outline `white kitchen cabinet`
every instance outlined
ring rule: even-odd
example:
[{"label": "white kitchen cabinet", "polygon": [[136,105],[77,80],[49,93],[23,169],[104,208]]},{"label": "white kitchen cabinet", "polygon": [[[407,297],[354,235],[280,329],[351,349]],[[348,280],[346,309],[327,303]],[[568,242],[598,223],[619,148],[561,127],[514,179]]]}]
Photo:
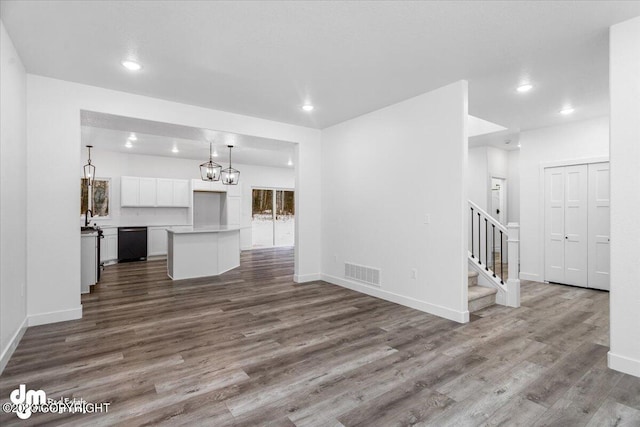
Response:
[{"label": "white kitchen cabinet", "polygon": [[157,206],[162,207],[172,207],[174,204],[174,179],[157,178]]},{"label": "white kitchen cabinet", "polygon": [[97,271],[98,267],[97,252],[97,232],[93,232],[91,233],[83,233],[81,236],[81,293],[90,293],[90,286],[97,284]]},{"label": "white kitchen cabinet", "polygon": [[150,178],[140,177],[139,180],[139,206],[144,207],[152,207],[156,206],[156,188],[157,178]]},{"label": "white kitchen cabinet", "polygon": [[138,177],[121,176],[121,207],[135,207],[139,206],[140,181]]},{"label": "white kitchen cabinet", "polygon": [[182,179],[152,178],[146,177],[135,177],[121,176],[121,207],[190,207],[189,181]]},{"label": "white kitchen cabinet", "polygon": [[100,240],[100,263],[106,263],[117,260],[118,241],[117,230],[116,228],[111,228],[107,229],[103,229],[103,233],[104,237]]},{"label": "white kitchen cabinet", "polygon": [[147,251],[148,256],[152,256],[167,255],[167,227],[148,227],[148,231],[147,236],[148,240]]},{"label": "white kitchen cabinet", "polygon": [[152,207],[156,205],[156,178],[121,176],[121,207]]},{"label": "white kitchen cabinet", "polygon": [[175,179],[173,182],[173,206],[178,207],[189,207],[190,205],[189,180],[185,180]]}]

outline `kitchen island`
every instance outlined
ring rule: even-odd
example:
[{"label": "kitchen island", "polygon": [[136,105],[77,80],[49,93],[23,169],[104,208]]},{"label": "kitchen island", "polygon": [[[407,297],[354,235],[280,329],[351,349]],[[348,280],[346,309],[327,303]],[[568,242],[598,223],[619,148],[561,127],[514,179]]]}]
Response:
[{"label": "kitchen island", "polygon": [[175,280],[219,275],[240,266],[240,228],[225,226],[194,228],[193,227],[182,226],[168,228],[167,267],[169,277]]}]

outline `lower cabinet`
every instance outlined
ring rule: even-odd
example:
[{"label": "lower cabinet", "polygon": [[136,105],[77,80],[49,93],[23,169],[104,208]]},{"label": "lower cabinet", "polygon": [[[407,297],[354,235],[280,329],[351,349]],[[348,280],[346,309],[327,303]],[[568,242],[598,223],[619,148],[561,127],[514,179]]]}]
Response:
[{"label": "lower cabinet", "polygon": [[103,229],[104,238],[100,239],[100,262],[102,263],[114,261],[117,261],[118,255],[118,241],[117,228],[109,228],[107,229]]},{"label": "lower cabinet", "polygon": [[147,248],[148,256],[167,255],[167,226],[162,227],[148,227],[147,232],[147,237],[148,241]]}]

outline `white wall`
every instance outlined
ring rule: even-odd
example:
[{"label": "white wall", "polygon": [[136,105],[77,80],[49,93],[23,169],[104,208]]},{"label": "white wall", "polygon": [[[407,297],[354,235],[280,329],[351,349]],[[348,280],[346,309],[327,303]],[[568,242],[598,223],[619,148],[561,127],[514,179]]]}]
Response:
[{"label": "white wall", "polygon": [[485,211],[487,210],[488,192],[488,185],[487,181],[488,175],[488,165],[487,146],[479,147],[469,148],[468,153],[468,173],[467,177],[468,185],[468,195],[469,199]]},{"label": "white wall", "polygon": [[520,241],[521,279],[544,281],[543,236],[544,224],[543,220],[544,206],[543,181],[544,177],[541,165],[551,165],[557,162],[585,160],[608,157],[609,153],[609,123],[608,116],[594,119],[522,132],[520,136],[521,147],[519,160],[520,166],[520,200]]},{"label": "white wall", "polygon": [[611,164],[611,282],[610,301],[611,309],[609,367],[640,377],[640,219],[640,43],[640,17],[611,26],[610,41]]},{"label": "white wall", "polygon": [[513,150],[508,152],[507,159],[508,166],[507,181],[507,210],[508,222],[520,222],[520,150]]},{"label": "white wall", "polygon": [[321,156],[320,131],[313,129],[110,90],[27,74],[27,154],[33,169],[28,171],[27,185],[28,191],[27,204],[34,207],[27,214],[28,313],[33,324],[73,319],[81,316],[80,291],[80,237],[78,227],[79,198],[78,193],[78,166],[81,160],[80,110],[86,110],[183,125],[282,140],[296,143],[296,223],[297,241],[294,279],[298,281],[314,280],[320,277],[320,188],[320,165],[317,159]]},{"label": "white wall", "polygon": [[[489,146],[469,148],[468,153],[468,183],[469,199],[487,212],[491,202],[491,194],[490,190],[492,177],[496,177],[508,179],[508,152],[501,149]],[[510,185],[508,181],[507,186]]]},{"label": "white wall", "polygon": [[[325,280],[461,322],[468,321],[467,300],[467,179],[467,82],[458,82],[323,130],[322,174],[322,273]],[[382,285],[376,288],[344,279],[344,261],[382,269]],[[415,268],[418,274],[417,279],[411,279],[411,271]],[[426,215],[430,215],[430,224],[425,224]]]},{"label": "white wall", "polygon": [[3,24],[0,21],[0,208],[0,373],[4,367],[24,331],[26,316],[26,157],[26,76],[24,67]]},{"label": "white wall", "polygon": [[[110,210],[111,214],[109,220],[93,219],[100,225],[123,225],[127,226],[144,225],[178,225],[191,224],[191,213],[189,208],[120,208],[120,176],[135,176],[186,179],[200,179],[199,162],[194,160],[116,152],[92,149],[92,162],[96,167],[96,173],[99,178],[111,178]],[[252,199],[252,188],[265,187],[294,189],[295,185],[295,169],[286,167],[280,168],[254,165],[234,164],[241,173],[240,182],[242,189],[241,234],[241,249],[251,249],[252,245],[251,227]],[[86,147],[80,150],[81,156],[80,164],[86,164]]]}]

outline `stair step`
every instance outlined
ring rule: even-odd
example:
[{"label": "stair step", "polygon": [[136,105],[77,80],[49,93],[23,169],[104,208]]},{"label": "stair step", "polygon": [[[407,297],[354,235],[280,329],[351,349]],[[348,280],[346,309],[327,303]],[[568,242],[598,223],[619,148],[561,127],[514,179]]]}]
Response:
[{"label": "stair step", "polygon": [[495,297],[497,293],[496,289],[479,286],[475,285],[468,288],[468,308],[469,312],[474,312],[495,304]]},{"label": "stair step", "polygon": [[478,277],[479,273],[478,272],[473,270],[469,270],[468,273],[468,285],[469,287],[474,286],[478,284]]}]

